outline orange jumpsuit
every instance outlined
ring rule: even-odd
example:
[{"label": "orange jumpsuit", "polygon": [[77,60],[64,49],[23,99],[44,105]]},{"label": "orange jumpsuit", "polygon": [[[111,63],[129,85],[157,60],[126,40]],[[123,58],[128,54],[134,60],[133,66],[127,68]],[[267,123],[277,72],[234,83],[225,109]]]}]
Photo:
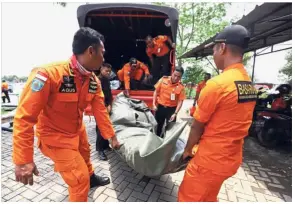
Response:
[{"label": "orange jumpsuit", "polygon": [[139,61],[137,61],[137,65],[136,69],[132,71],[129,63],[126,63],[122,69],[118,71],[118,73],[117,74],[120,81],[124,81],[125,86],[125,90],[126,89],[130,90],[130,79],[134,79],[135,80],[140,81],[143,75],[144,72],[146,76],[147,75],[151,75],[150,74],[148,67],[143,63]]},{"label": "orange jumpsuit", "polygon": [[196,93],[199,93],[200,95],[201,90],[205,87],[206,83],[207,82],[203,80],[204,81],[200,81],[202,82],[198,83],[196,90]]},{"label": "orange jumpsuit", "polygon": [[7,82],[3,82],[2,85],[2,91],[7,91],[8,89],[8,83]]},{"label": "orange jumpsuit", "polygon": [[159,57],[166,55],[170,50],[168,46],[166,44],[167,39],[168,41],[168,37],[164,35],[160,35],[154,38],[153,39],[154,47],[147,47],[146,52],[149,57],[152,57],[152,53],[153,54]]},{"label": "orange jumpsuit", "polygon": [[88,104],[92,104],[92,109],[102,136],[106,139],[113,137],[115,134],[104,103],[104,97],[99,80],[93,73],[82,82],[78,76],[77,72],[73,71],[70,61],[52,64],[39,68],[34,69],[30,75],[21,95],[20,100],[14,119],[13,144],[13,161],[16,165],[20,165],[33,162],[34,146],[34,126],[36,123],[36,128],[35,133],[38,138],[38,146],[44,155],[50,158],[54,163],[54,170],[60,173],[64,180],[69,185],[69,201],[87,201],[88,194],[90,186],[90,177],[93,173],[93,168],[90,159],[90,147],[85,127],[83,121],[83,114],[84,110]]},{"label": "orange jumpsuit", "polygon": [[[204,81],[200,81],[202,82],[198,83],[196,90],[196,93],[199,94],[200,94],[201,90],[205,87],[206,83],[207,82],[203,80]],[[194,106],[190,108],[190,116],[194,116],[193,115],[196,109],[196,107]]]},{"label": "orange jumpsuit", "polygon": [[223,73],[207,81],[206,85],[202,91],[199,99],[199,103],[194,114],[194,118],[198,121],[205,124],[204,132],[200,139],[198,149],[195,155],[188,165],[185,172],[184,178],[180,186],[178,196],[178,200],[182,202],[198,201],[202,202],[217,201],[217,197],[223,181],[235,174],[242,162],[242,151],[244,139],[247,134],[252,121],[253,112],[257,96],[257,91],[252,85],[251,80],[242,64],[235,64],[226,68]]}]

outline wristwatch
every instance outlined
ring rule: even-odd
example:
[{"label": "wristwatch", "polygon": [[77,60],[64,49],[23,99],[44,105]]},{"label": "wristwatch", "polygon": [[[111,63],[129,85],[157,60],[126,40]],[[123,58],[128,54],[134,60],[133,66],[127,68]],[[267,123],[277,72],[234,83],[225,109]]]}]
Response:
[{"label": "wristwatch", "polygon": [[179,113],[176,112],[173,114],[177,115]]}]

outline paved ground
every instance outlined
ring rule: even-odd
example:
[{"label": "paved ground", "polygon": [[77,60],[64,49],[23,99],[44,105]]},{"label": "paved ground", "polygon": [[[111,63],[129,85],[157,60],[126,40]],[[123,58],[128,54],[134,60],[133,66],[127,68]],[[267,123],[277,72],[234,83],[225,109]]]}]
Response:
[{"label": "paved ground", "polygon": [[[268,150],[258,145],[255,138],[247,138],[245,142],[244,153],[244,162],[237,173],[223,184],[218,197],[220,202],[247,202],[291,202],[292,188],[291,152],[284,147],[281,147],[275,150]],[[109,161],[99,161],[97,154],[93,147],[95,143],[95,123],[86,119],[89,137],[92,147],[91,156],[96,173],[110,176],[112,183],[107,186],[93,189],[89,192],[89,201],[101,202],[124,201],[177,201],[177,196],[178,188],[182,180],[184,171],[172,174],[164,175],[159,178],[147,178],[135,172],[124,163],[119,158],[114,152],[108,152]],[[68,201],[68,195],[67,186],[63,181],[59,175],[53,172],[53,165],[51,161],[41,155],[39,150],[35,149],[35,161],[40,172],[40,175],[33,186],[25,186],[14,181],[14,167],[11,159],[12,133],[2,132],[1,149],[2,160],[1,167],[1,202],[26,201],[41,202]],[[179,116],[187,117],[185,108]],[[186,107],[191,102],[186,102]]]}]

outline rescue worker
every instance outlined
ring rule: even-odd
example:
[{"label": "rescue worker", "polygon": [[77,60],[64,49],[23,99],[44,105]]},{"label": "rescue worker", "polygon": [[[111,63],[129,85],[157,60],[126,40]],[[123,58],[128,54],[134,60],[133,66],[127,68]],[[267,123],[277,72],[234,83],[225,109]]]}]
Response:
[{"label": "rescue worker", "polygon": [[[91,28],[83,27],[75,33],[72,46],[73,54],[69,61],[51,64],[33,69],[21,95],[14,119],[13,142],[13,161],[15,165],[15,171],[16,181],[25,184],[33,185],[33,174],[38,177],[39,173],[33,159],[34,151],[34,135],[38,136],[38,141],[37,145],[43,154],[51,159],[54,163],[54,170],[60,173],[62,177],[69,187],[69,200],[82,202],[87,201],[89,188],[105,185],[111,182],[108,177],[101,177],[94,174],[94,169],[90,160],[90,146],[88,142],[88,138],[83,120],[83,111],[90,102],[98,126],[104,139],[111,139],[111,144],[113,148],[118,148],[119,144],[116,137],[106,108],[104,104],[104,96],[102,91],[100,82],[93,72],[99,68],[104,60],[103,56],[105,51],[102,35]],[[34,126],[36,123],[36,131],[34,134]]]},{"label": "rescue worker", "polygon": [[2,100],[4,104],[6,101],[6,97],[8,101],[8,103],[10,103],[9,91],[7,90],[9,90],[8,83],[7,84],[6,80],[2,80]]},{"label": "rescue worker", "polygon": [[[112,70],[112,66],[111,65],[107,63],[103,63],[103,64],[100,69],[100,73],[98,77],[101,82],[102,89],[104,96],[104,103],[106,107],[109,114],[111,113],[113,97],[112,96],[109,78]],[[104,151],[110,149],[108,140],[104,139],[99,130],[98,126],[96,126],[96,132],[97,136],[96,143],[96,151],[98,151],[99,156],[100,160],[106,160],[108,159]]]},{"label": "rescue worker", "polygon": [[148,67],[146,65],[135,58],[131,58],[129,62],[130,63],[126,63],[121,70],[119,70],[117,74],[120,81],[124,83],[124,87],[125,89],[124,93],[128,98],[129,96],[130,89],[132,90],[136,90],[141,88],[141,83],[142,83],[147,80],[147,79],[150,74]]},{"label": "rescue worker", "polygon": [[205,86],[207,81],[211,78],[211,74],[209,73],[205,73],[204,76],[204,80],[199,83],[198,84],[196,90],[196,95],[194,101],[193,106],[195,106],[197,101],[198,101],[199,96],[201,91]]},{"label": "rescue worker", "polygon": [[146,52],[150,60],[152,66],[151,73],[153,77],[153,81],[156,82],[163,76],[170,76],[171,74],[170,55],[170,51],[175,48],[175,43],[173,43],[169,37],[165,35],[160,35],[154,38],[152,38],[149,34],[146,38],[146,46],[147,44]]},{"label": "rescue worker", "polygon": [[183,101],[186,97],[185,92],[185,88],[180,81],[184,71],[182,67],[177,67],[171,76],[165,76],[160,79],[155,86],[155,90],[153,96],[153,108],[156,112],[155,113],[155,118],[158,124],[156,134],[161,137],[163,127],[165,122],[175,122],[177,118],[177,115],[182,106]]},{"label": "rescue worker", "polygon": [[192,149],[195,144],[199,144],[198,149],[186,168],[184,177],[179,189],[178,196],[178,201],[183,202],[216,202],[218,193],[224,181],[235,174],[242,162],[242,155],[244,138],[247,134],[252,121],[253,112],[257,97],[257,91],[253,85],[242,62],[244,51],[247,47],[250,38],[247,29],[240,25],[232,25],[227,27],[217,35],[213,42],[205,47],[213,46],[213,55],[214,61],[218,69],[223,71],[221,74],[207,81],[206,85],[200,95],[198,105],[194,114],[194,120],[190,132],[188,141],[183,156],[183,160],[192,157]]}]

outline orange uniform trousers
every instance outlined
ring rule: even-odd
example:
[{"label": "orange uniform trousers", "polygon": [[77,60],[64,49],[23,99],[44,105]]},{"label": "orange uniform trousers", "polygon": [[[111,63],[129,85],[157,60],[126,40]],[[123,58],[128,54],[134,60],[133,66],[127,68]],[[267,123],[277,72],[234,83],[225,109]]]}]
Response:
[{"label": "orange uniform trousers", "polygon": [[69,187],[69,201],[74,202],[86,202],[87,200],[90,187],[90,177],[94,172],[93,166],[90,161],[90,147],[85,127],[83,126],[79,132],[77,136],[79,139],[79,149],[77,150],[69,149],[54,147],[42,143],[42,139],[38,141],[38,145],[40,149],[43,154],[51,159],[54,163],[54,171],[59,172],[62,177]]},{"label": "orange uniform trousers", "polygon": [[194,165],[190,162],[187,167],[185,173],[184,177],[179,189],[178,196],[178,202],[218,202],[217,197],[221,187],[223,183],[229,176],[219,175],[211,170],[204,168],[200,166]]}]

